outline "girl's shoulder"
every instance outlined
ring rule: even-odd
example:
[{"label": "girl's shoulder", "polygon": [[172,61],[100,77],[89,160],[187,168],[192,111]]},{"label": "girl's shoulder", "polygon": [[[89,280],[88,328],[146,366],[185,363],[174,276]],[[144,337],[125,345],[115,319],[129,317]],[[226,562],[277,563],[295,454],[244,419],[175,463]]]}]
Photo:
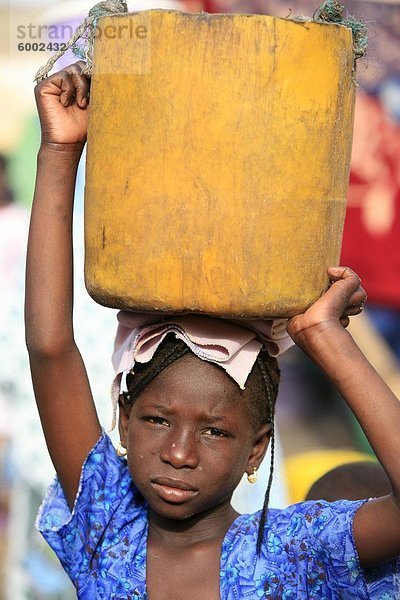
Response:
[{"label": "girl's shoulder", "polygon": [[305,531],[315,533],[330,527],[334,521],[343,520],[346,524],[351,523],[357,510],[368,500],[355,501],[341,500],[333,502],[329,502],[324,500],[300,502],[289,506],[283,509],[270,509],[269,514],[270,522],[277,528],[283,527],[287,524],[292,524],[296,523],[296,529],[303,528]]},{"label": "girl's shoulder", "polygon": [[[304,529],[305,533],[327,528],[334,520],[343,518],[346,522],[350,522],[359,508],[369,500],[365,500],[355,501],[342,500],[333,502],[329,502],[324,500],[299,502],[284,508],[271,508],[268,510],[267,523],[268,527],[275,530],[285,528],[290,525],[296,524],[296,530]],[[243,519],[242,523],[246,523],[251,524],[257,527],[261,516],[261,510],[255,513],[247,515],[242,515]]]},{"label": "girl's shoulder", "polygon": [[97,597],[97,573],[109,573],[103,582],[107,590],[101,597],[109,597],[108,592],[112,581],[117,581],[116,573],[125,568],[131,562],[127,554],[128,550],[138,563],[138,572],[135,581],[140,584],[143,579],[143,570],[140,558],[147,525],[147,508],[142,497],[137,490],[131,478],[125,459],[119,457],[109,437],[104,432],[89,454],[83,466],[77,495],[72,512],[68,506],[62,488],[57,478],[51,485],[41,508],[37,521],[37,527],[58,557],[82,597]]},{"label": "girl's shoulder", "polygon": [[[347,548],[349,552],[354,552],[355,543],[353,533],[353,525],[354,515],[366,500],[354,502],[348,501],[339,501],[331,503],[322,500],[294,504],[283,509],[270,509],[268,513],[264,539],[263,551],[265,555],[278,552],[292,556],[296,554],[303,555],[317,546],[321,546],[334,553],[340,548]],[[261,515],[261,510],[253,514],[240,516],[233,524],[228,532],[227,537],[232,540],[232,544],[238,546],[243,544],[247,546],[250,541],[250,547],[255,547]]]},{"label": "girl's shoulder", "polygon": [[333,589],[336,597],[366,599],[380,597],[397,598],[400,588],[395,579],[398,575],[398,566],[395,561],[383,564],[372,570],[363,569],[360,563],[353,534],[354,515],[366,500],[354,502],[342,501],[331,503],[324,501],[303,502],[280,510],[269,509],[263,542],[259,556],[256,549],[260,513],[238,516],[229,530],[223,544],[221,578],[223,588],[229,589],[229,599],[244,597],[253,586],[255,597],[265,597],[267,590],[270,598],[331,598]]},{"label": "girl's shoulder", "polygon": [[[340,592],[337,597],[356,597],[364,600],[368,598],[365,582],[357,556],[352,531],[353,516],[362,503],[329,503],[321,501],[299,503],[283,509],[270,509],[268,513],[260,553],[257,555],[256,547],[261,511],[250,515],[241,515],[229,530],[222,554],[222,581],[231,588],[235,587],[235,593],[228,598],[244,598],[244,591],[253,585],[255,589],[254,597],[265,597],[267,589],[271,598],[286,598],[332,597],[329,590],[334,589]],[[346,596],[350,591],[356,591],[355,596]],[[314,593],[309,596],[310,589]]]}]

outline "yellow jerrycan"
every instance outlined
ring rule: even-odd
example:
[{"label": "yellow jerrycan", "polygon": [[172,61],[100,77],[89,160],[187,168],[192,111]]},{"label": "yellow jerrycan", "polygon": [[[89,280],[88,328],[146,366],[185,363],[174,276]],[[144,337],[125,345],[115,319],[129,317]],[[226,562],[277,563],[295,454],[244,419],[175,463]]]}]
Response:
[{"label": "yellow jerrycan", "polygon": [[117,31],[118,35],[98,35],[95,42],[88,141],[85,199],[85,281],[90,295],[100,304],[116,308],[167,313],[207,313],[214,316],[255,318],[289,317],[306,309],[328,287],[327,268],[339,260],[349,173],[355,92],[351,30],[341,25],[294,21],[262,15],[186,14],[177,11],[155,10],[102,18],[99,22],[102,32]]}]

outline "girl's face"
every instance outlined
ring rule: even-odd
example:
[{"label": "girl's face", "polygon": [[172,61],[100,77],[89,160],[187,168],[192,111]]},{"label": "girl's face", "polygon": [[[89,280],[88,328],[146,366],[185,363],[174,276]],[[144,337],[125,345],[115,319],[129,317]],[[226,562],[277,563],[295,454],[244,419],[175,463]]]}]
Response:
[{"label": "girl's face", "polygon": [[259,466],[268,445],[268,424],[255,433],[239,390],[233,381],[219,369],[194,357],[187,355],[161,372],[145,389],[135,401],[129,413],[120,410],[120,429],[121,441],[128,450],[128,466],[135,484],[154,512],[165,518],[181,520],[229,502],[233,492],[245,472],[252,473],[254,468]]}]

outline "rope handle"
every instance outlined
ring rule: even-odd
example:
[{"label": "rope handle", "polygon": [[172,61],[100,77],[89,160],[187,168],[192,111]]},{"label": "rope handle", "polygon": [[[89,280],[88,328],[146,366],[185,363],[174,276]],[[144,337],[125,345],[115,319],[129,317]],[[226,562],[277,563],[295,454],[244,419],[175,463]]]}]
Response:
[{"label": "rope handle", "polygon": [[[51,57],[45,65],[38,70],[34,79],[37,82],[47,77],[56,62],[70,47],[77,57],[85,61],[87,66],[81,71],[88,76],[92,75],[95,33],[98,19],[107,15],[128,13],[127,0],[104,0],[95,5],[64,47]],[[368,42],[368,28],[366,24],[357,20],[351,16],[344,17],[344,6],[337,0],[325,0],[313,15],[313,21],[317,22],[334,23],[346,26],[351,29],[353,37],[354,60],[365,56]],[[76,43],[81,39],[85,40],[81,46]]]},{"label": "rope handle", "polygon": [[348,15],[345,18],[345,7],[337,0],[325,0],[315,12],[313,16],[313,21],[317,22],[334,23],[346,26],[352,31],[353,39],[353,43],[354,59],[356,60],[365,56],[367,50],[368,40],[368,26],[361,21],[359,21],[352,16]]},{"label": "rope handle", "polygon": [[[104,16],[127,13],[128,9],[126,0],[104,0],[92,7],[88,15],[77,29],[74,34],[64,46],[62,50],[60,50],[49,59],[46,64],[39,69],[35,76],[34,81],[38,82],[46,78],[53,67],[60,57],[64,55],[67,50],[71,48],[75,56],[85,61],[86,65],[81,72],[89,76],[92,74],[93,62],[93,55],[95,35],[98,19]],[[80,39],[84,40],[82,45],[76,44]]]}]

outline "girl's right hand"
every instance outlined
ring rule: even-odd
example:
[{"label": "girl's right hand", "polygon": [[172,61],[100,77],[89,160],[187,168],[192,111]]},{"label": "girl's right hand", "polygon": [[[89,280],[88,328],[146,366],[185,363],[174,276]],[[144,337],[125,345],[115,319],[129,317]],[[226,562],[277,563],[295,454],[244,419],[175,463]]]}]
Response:
[{"label": "girl's right hand", "polygon": [[87,76],[82,74],[82,69],[86,64],[81,61],[69,66],[39,83],[35,89],[35,96],[41,125],[42,137],[42,143],[84,145],[87,136],[88,109],[90,82]]}]

